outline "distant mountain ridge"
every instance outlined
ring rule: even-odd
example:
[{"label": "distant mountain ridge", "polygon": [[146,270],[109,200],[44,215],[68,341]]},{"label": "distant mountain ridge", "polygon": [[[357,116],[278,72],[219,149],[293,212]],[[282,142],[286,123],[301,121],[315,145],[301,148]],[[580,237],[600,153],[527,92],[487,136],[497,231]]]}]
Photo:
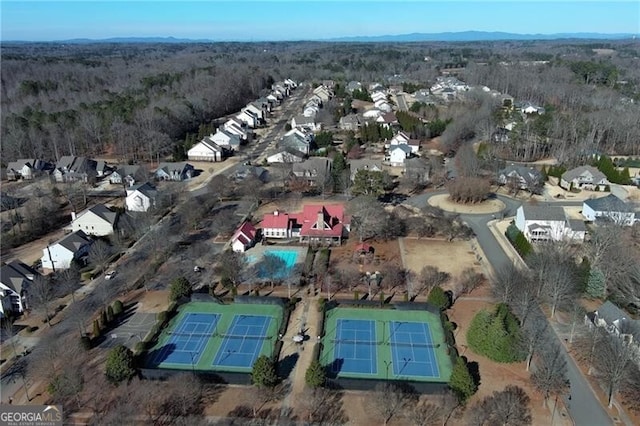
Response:
[{"label": "distant mountain ridge", "polygon": [[316,39],[302,39],[280,40],[260,39],[255,37],[250,40],[224,39],[199,39],[168,37],[115,37],[100,39],[78,38],[74,39],[51,41],[33,41],[7,40],[2,43],[54,43],[77,44],[106,43],[198,43],[229,42],[252,42],[305,41],[328,42],[410,42],[433,41],[456,42],[491,41],[502,41],[513,40],[517,41],[574,39],[589,40],[614,40],[640,38],[640,34],[624,33],[609,34],[605,33],[565,33],[543,34],[525,34],[502,32],[470,31],[460,32],[418,33],[391,35],[367,36],[353,36]]},{"label": "distant mountain ridge", "polygon": [[365,36],[341,37],[328,39],[325,41],[348,42],[408,42],[431,41],[485,41],[518,40],[546,40],[569,39],[583,39],[612,40],[631,38],[637,37],[637,34],[625,33],[608,34],[602,33],[565,33],[543,34],[525,34],[502,32],[468,31],[461,32],[421,33],[415,33],[395,35]]}]

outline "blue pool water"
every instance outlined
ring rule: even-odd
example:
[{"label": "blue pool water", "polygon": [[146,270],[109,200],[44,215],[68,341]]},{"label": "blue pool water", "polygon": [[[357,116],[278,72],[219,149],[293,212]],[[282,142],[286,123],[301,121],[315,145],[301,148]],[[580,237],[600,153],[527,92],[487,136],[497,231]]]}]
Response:
[{"label": "blue pool water", "polygon": [[[264,255],[268,254],[273,255],[283,260],[284,264],[282,269],[278,271],[274,274],[274,278],[279,279],[287,278],[290,274],[296,263],[298,255],[298,251],[284,250],[265,250]],[[266,278],[270,278],[268,271],[266,271],[262,265],[258,264],[257,276],[262,279]],[[253,264],[258,261],[255,256],[248,256],[248,261]]]}]

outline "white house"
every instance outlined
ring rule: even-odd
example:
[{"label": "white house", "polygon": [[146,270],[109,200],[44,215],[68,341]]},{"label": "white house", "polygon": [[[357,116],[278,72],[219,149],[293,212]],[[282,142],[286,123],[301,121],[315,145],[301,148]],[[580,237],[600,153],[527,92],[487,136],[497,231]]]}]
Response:
[{"label": "white house", "polygon": [[28,289],[31,282],[40,275],[37,271],[20,261],[16,260],[0,267],[0,319],[10,314],[19,314],[28,308]]},{"label": "white house", "polygon": [[266,157],[266,159],[268,164],[283,163],[298,163],[303,161],[304,157],[304,153],[291,149],[282,149]]},{"label": "white house", "polygon": [[157,194],[157,190],[148,183],[144,183],[133,187],[127,188],[126,193],[127,193],[125,203],[127,211],[145,212],[151,208],[155,207]]},{"label": "white house", "polygon": [[411,153],[411,147],[402,143],[401,145],[396,145],[390,146],[386,160],[393,166],[403,166],[406,159],[410,157]]},{"label": "white house", "polygon": [[410,137],[403,132],[400,132],[394,136],[389,142],[388,147],[390,150],[393,146],[400,145],[404,145],[408,146],[411,150],[411,154],[418,154],[420,147],[420,141],[415,139],[410,139]]},{"label": "white house", "polygon": [[266,116],[265,112],[262,108],[258,106],[253,103],[250,103],[246,105],[246,106],[243,110],[251,113],[258,117],[259,123],[263,122],[265,120]]},{"label": "white house", "polygon": [[257,116],[250,111],[244,109],[234,117],[236,117],[236,118],[244,123],[250,128],[257,128],[259,125],[259,120],[258,116]]},{"label": "white house", "polygon": [[291,125],[292,129],[301,129],[313,131],[320,130],[321,128],[321,123],[316,123],[314,117],[307,117],[303,115],[298,115],[291,119]]},{"label": "white house", "polygon": [[387,96],[384,92],[378,91],[371,93],[371,99],[372,99],[374,103],[381,100],[387,101]]},{"label": "white house", "polygon": [[574,188],[593,190],[598,189],[599,191],[603,191],[611,184],[603,173],[593,166],[585,165],[569,170],[562,174],[559,184],[564,189],[569,190],[573,187]]},{"label": "white house", "polygon": [[246,124],[240,120],[235,117],[233,117],[226,121],[222,126],[223,129],[231,133],[239,136],[243,140],[248,140],[249,134],[246,128]]},{"label": "white house", "polygon": [[518,208],[515,221],[516,227],[524,234],[528,241],[533,242],[556,241],[570,240],[573,241],[583,241],[586,233],[586,229],[581,221],[568,220],[562,207],[558,206],[548,206],[524,204]]},{"label": "white house", "polygon": [[610,301],[606,301],[595,311],[585,314],[585,324],[590,327],[599,327],[605,329],[607,333],[617,336],[635,349],[636,355],[635,360],[636,364],[640,365],[640,320],[635,320],[617,306]]},{"label": "white house", "polygon": [[511,164],[498,172],[498,182],[502,185],[509,185],[524,190],[535,191],[539,189],[543,183],[542,174],[535,168]]},{"label": "white house", "polygon": [[215,162],[222,161],[224,157],[224,152],[223,148],[218,145],[207,137],[201,141],[188,150],[187,155],[188,159],[192,161],[204,161]]},{"label": "white house", "polygon": [[265,214],[261,223],[263,237],[268,238],[290,238],[299,236],[299,229],[298,227],[297,232],[293,230],[293,223],[295,223],[295,216],[291,219],[288,213],[282,212],[277,210],[270,214]]},{"label": "white house", "polygon": [[71,227],[73,231],[84,231],[87,235],[104,236],[112,234],[116,228],[118,213],[111,210],[102,204],[98,204],[82,212],[76,216],[75,212],[72,212],[72,222]]},{"label": "white house", "polygon": [[235,252],[244,252],[254,244],[256,238],[257,232],[255,227],[249,222],[245,221],[235,232],[231,240],[232,250]]},{"label": "white house", "polygon": [[583,203],[582,214],[587,221],[606,220],[611,221],[619,225],[626,226],[632,226],[635,222],[636,214],[631,205],[623,201],[611,193],[605,197],[585,200]]},{"label": "white house", "polygon": [[215,143],[220,147],[225,147],[232,150],[238,149],[240,145],[240,138],[238,135],[222,129],[218,129],[215,134],[213,134],[205,138]]},{"label": "white house", "polygon": [[524,114],[540,114],[540,115],[545,113],[545,109],[542,107],[536,105],[529,102],[525,102],[521,107],[521,112]]},{"label": "white house", "polygon": [[56,242],[44,248],[41,260],[43,270],[61,270],[68,269],[71,265],[72,261],[77,260],[83,260],[88,254],[92,241],[83,231],[76,231],[67,235]]},{"label": "white house", "polygon": [[315,117],[319,111],[319,108],[316,106],[307,106],[303,111],[303,116],[311,118],[315,118]]},{"label": "white house", "polygon": [[375,107],[376,108],[384,112],[390,113],[393,109],[393,107],[385,100],[381,100],[374,103]]},{"label": "white house", "polygon": [[138,165],[125,165],[123,166],[118,166],[116,170],[109,175],[109,182],[112,184],[123,184],[129,187],[134,185],[135,183],[146,180],[148,178],[146,170],[142,166]]}]

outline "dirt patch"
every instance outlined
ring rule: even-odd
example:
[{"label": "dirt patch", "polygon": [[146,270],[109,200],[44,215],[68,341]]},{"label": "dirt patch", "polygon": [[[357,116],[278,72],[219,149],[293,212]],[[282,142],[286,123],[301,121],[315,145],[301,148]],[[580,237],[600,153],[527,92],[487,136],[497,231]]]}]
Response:
[{"label": "dirt patch", "polygon": [[139,306],[138,311],[145,313],[155,313],[167,310],[169,303],[169,291],[165,290],[161,290],[157,291],[151,291],[143,293],[139,301]]},{"label": "dirt patch", "polygon": [[403,267],[399,244],[397,240],[389,241],[369,241],[367,242],[374,250],[373,254],[368,261],[355,253],[355,248],[360,242],[354,239],[339,247],[333,248],[331,254],[331,264],[332,268],[349,267],[357,267],[360,272],[374,272],[380,270],[381,266],[391,264],[399,267]]},{"label": "dirt patch", "polygon": [[456,203],[450,200],[448,194],[440,194],[429,198],[428,202],[430,206],[438,207],[446,211],[450,212],[470,214],[478,214],[497,213],[503,210],[506,206],[499,200],[495,199],[491,200],[487,200],[481,203],[467,205]]},{"label": "dirt patch", "polygon": [[448,242],[443,240],[429,239],[417,239],[403,238],[405,267],[419,274],[423,267],[429,265],[436,267],[442,271],[448,272],[453,277],[458,276],[464,269],[473,268],[482,273],[481,263],[477,261],[476,255],[469,241],[458,241]]}]

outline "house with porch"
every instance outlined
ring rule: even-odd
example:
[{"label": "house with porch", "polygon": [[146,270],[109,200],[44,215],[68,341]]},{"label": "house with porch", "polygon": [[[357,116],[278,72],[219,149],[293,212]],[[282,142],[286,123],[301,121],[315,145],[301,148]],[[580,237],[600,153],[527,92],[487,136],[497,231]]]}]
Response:
[{"label": "house with porch", "polygon": [[245,221],[234,233],[231,240],[231,244],[233,252],[244,252],[255,244],[257,235],[257,230],[249,221]]},{"label": "house with porch", "polygon": [[617,336],[628,344],[633,345],[636,353],[635,363],[640,365],[640,320],[634,319],[611,301],[607,300],[596,310],[585,315],[584,321],[586,326],[604,328],[608,334]]},{"label": "house with porch", "polygon": [[538,170],[532,167],[528,167],[512,164],[511,164],[498,172],[497,180],[500,185],[506,185],[523,190],[534,191],[541,187],[543,184],[543,176]]},{"label": "house with porch", "polygon": [[97,178],[97,161],[85,157],[67,156],[63,156],[57,163],[52,175],[55,181],[60,183],[67,182],[75,182],[79,181],[84,182],[88,182]]},{"label": "house with porch", "polygon": [[19,160],[7,163],[6,176],[8,180],[16,180],[21,179],[26,180],[30,180],[48,173],[54,169],[54,165],[45,161],[37,159],[17,159]]},{"label": "house with porch", "polygon": [[586,234],[586,228],[583,221],[568,219],[563,208],[559,206],[546,205],[522,204],[516,212],[515,225],[530,242],[565,241],[572,241],[583,242]]},{"label": "house with porch", "polygon": [[84,262],[87,258],[92,241],[87,234],[80,230],[67,235],[54,243],[44,248],[41,260],[42,267],[44,271],[56,271],[70,268],[73,261]]},{"label": "house with porch", "polygon": [[574,188],[592,190],[605,191],[610,184],[610,183],[604,174],[596,168],[589,165],[585,165],[574,168],[563,173],[559,182],[559,186],[566,190]]},{"label": "house with porch", "polygon": [[307,117],[303,115],[298,115],[291,119],[291,125],[292,129],[300,129],[310,131],[316,131],[321,130],[321,124],[315,122],[315,117]]},{"label": "house with porch", "polygon": [[636,222],[636,213],[632,205],[622,200],[613,194],[610,194],[605,197],[588,199],[583,202],[582,214],[586,220],[591,222],[604,221],[609,221],[622,226],[633,226]]},{"label": "house with porch", "polygon": [[40,274],[29,266],[18,260],[14,260],[0,267],[0,319],[10,315],[18,315],[28,309],[28,296],[29,286]]}]

